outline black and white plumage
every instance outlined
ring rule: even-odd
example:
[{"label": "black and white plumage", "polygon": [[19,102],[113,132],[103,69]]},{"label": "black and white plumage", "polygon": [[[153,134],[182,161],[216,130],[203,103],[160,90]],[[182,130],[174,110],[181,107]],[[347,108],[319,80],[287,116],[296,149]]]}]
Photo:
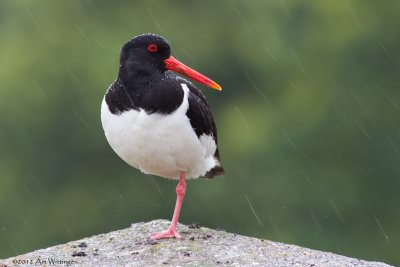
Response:
[{"label": "black and white plumage", "polygon": [[[218,175],[222,175],[224,171],[220,163],[217,145],[217,129],[209,106],[203,94],[193,84],[177,75],[172,70],[182,74],[216,89],[221,88],[210,80],[188,68],[171,57],[170,47],[166,40],[160,36],[152,34],[145,34],[134,38],[124,45],[121,50],[119,74],[117,78],[107,91],[102,102],[101,113],[101,118],[106,137],[113,150],[127,163],[147,174],[151,174],[173,179],[179,179],[182,172],[186,178],[206,177],[211,178]],[[182,65],[175,67],[176,62]]]}]

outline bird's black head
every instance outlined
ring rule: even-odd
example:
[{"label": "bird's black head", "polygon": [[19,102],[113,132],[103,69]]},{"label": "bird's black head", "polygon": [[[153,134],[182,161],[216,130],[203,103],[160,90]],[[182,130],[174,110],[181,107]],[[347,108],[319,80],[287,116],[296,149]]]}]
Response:
[{"label": "bird's black head", "polygon": [[164,72],[166,68],[164,60],[170,57],[171,53],[169,43],[162,37],[155,34],[142,34],[133,38],[122,47],[120,55],[120,72],[122,71],[125,75],[132,76],[153,74],[159,72]]},{"label": "bird's black head", "polygon": [[[164,38],[155,34],[143,34],[135,37],[128,42],[122,47],[120,57],[120,64],[119,77],[121,81],[129,85],[132,84],[145,83],[150,81],[166,71],[171,70],[217,90],[221,90],[221,87],[216,83],[205,76],[190,68],[174,58],[171,54],[170,46]],[[148,76],[152,76],[150,80]]]}]

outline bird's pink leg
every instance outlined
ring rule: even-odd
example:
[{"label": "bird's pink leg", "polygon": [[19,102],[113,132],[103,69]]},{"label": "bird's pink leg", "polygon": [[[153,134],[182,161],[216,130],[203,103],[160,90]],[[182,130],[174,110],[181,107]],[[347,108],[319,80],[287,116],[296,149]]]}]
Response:
[{"label": "bird's pink leg", "polygon": [[183,172],[181,172],[180,176],[180,180],[176,188],[176,190],[177,198],[174,212],[171,224],[169,228],[165,231],[161,232],[153,233],[150,238],[154,240],[165,238],[169,238],[174,237],[178,239],[182,237],[177,233],[176,228],[178,221],[182,204],[183,200],[186,190],[186,185],[185,176]]}]

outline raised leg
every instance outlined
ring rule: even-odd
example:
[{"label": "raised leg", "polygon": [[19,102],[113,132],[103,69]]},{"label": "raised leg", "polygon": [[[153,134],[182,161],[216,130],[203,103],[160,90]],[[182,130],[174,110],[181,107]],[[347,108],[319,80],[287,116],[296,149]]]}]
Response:
[{"label": "raised leg", "polygon": [[165,238],[170,238],[174,237],[178,239],[182,237],[176,232],[176,228],[178,221],[183,200],[186,190],[186,185],[185,176],[183,172],[181,172],[180,176],[180,180],[176,188],[176,190],[177,198],[174,212],[171,224],[169,228],[165,231],[161,232],[153,233],[150,238],[154,240]]}]

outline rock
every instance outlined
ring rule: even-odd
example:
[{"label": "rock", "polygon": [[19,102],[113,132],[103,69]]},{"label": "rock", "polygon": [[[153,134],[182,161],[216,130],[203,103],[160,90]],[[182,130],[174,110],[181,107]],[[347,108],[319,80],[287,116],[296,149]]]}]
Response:
[{"label": "rock", "polygon": [[182,240],[173,239],[152,241],[148,238],[150,233],[166,229],[171,223],[165,220],[157,220],[149,222],[132,224],[130,228],[90,237],[60,245],[39,250],[0,261],[0,266],[118,266],[185,266],[189,265],[212,266],[285,266],[291,265],[300,266],[390,266],[383,263],[365,261],[338,255],[332,253],[318,251],[291,245],[248,237],[202,227],[201,228],[179,225],[178,229],[182,234]]}]

